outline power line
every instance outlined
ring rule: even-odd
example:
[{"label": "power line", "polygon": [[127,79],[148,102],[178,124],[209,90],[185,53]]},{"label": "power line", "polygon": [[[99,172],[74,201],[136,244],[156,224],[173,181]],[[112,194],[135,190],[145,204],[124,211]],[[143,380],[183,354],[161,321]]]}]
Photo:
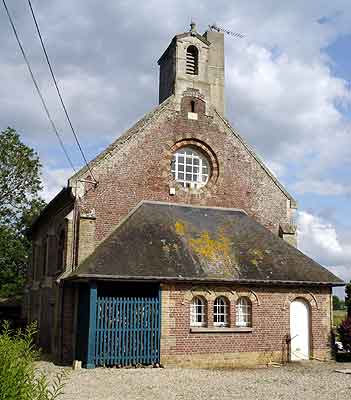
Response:
[{"label": "power line", "polygon": [[7,6],[5,0],[2,0],[9,20],[21,52],[26,64],[32,80],[39,96],[41,100],[43,107],[52,127],[52,128],[58,139],[62,149],[70,165],[74,172],[76,172],[72,161],[66,150],[66,149],[58,131],[54,123],[44,99],[37,82],[35,78],[28,59],[25,52],[18,35],[13,21]]},{"label": "power line", "polygon": [[76,133],[74,129],[66,107],[61,94],[53,69],[46,50],[37,20],[30,0],[28,2],[31,12],[36,28],[45,57],[57,92],[63,109],[70,127],[75,139],[81,154],[86,165],[90,173],[93,180],[97,182],[94,176],[86,158]]}]

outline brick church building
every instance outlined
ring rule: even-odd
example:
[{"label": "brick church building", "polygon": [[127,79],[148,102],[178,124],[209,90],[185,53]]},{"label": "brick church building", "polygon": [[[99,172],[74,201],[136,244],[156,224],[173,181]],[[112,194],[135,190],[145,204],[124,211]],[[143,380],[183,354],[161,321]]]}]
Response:
[{"label": "brick church building", "polygon": [[82,360],[83,366],[155,364],[210,367],[256,365],[274,361],[302,360],[314,357],[325,359],[330,358],[331,304],[332,287],[344,285],[342,281],[320,265],[296,249],[296,230],[292,220],[297,203],[224,116],[224,38],[221,32],[209,31],[200,36],[193,23],[190,31],[175,36],[160,58],[159,106],[142,118],[86,166],[68,180],[68,184],[48,205],[32,226],[33,253],[25,299],[26,319],[39,321],[39,345],[62,361]]}]

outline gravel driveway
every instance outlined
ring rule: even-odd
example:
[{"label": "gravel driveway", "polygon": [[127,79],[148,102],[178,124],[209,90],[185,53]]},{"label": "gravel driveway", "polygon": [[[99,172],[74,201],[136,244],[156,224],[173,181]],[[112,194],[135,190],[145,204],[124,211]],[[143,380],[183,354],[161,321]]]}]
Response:
[{"label": "gravel driveway", "polygon": [[[91,370],[84,369],[71,371],[69,377],[62,400],[103,400],[118,399],[129,400],[144,399],[149,400],[196,399],[206,400],[211,399],[243,399],[247,400],[256,399],[295,399],[317,400],[328,399],[351,399],[351,375],[336,373],[333,369],[346,369],[351,368],[350,364],[323,363],[316,361],[299,364],[289,364],[280,368],[237,369],[227,370],[181,369],[172,368],[158,369],[109,369],[99,368]],[[41,362],[39,367],[50,374],[58,372],[61,368],[47,362]]]}]

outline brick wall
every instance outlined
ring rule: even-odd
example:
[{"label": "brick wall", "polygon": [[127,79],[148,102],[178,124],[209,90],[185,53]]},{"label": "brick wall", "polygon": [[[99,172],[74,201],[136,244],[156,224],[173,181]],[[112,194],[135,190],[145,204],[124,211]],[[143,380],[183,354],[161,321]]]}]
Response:
[{"label": "brick wall", "polygon": [[[311,356],[326,359],[330,358],[330,288],[312,288],[305,290],[297,288],[246,288],[234,286],[218,287],[208,285],[194,288],[190,285],[184,284],[176,285],[162,285],[162,323],[161,346],[161,362],[168,364],[176,364],[186,366],[214,366],[253,365],[262,364],[272,361],[286,361],[288,357],[288,347],[286,339],[290,332],[290,302],[297,298],[304,298],[310,306],[311,318]],[[235,328],[235,311],[236,301],[239,296],[248,296],[252,303],[252,332],[229,332],[224,333],[225,329],[217,328],[219,333],[207,332],[196,333],[191,332],[190,321],[190,304],[194,295],[200,295],[206,298],[208,310],[207,326],[213,329],[213,303],[216,297],[222,295],[228,298],[230,302],[230,328]]]},{"label": "brick wall", "polygon": [[[33,234],[32,243],[36,250],[32,257],[29,270],[25,293],[27,306],[25,316],[28,322],[36,320],[39,328],[38,337],[38,341],[44,352],[53,352],[59,360],[61,352],[61,345],[60,340],[62,319],[61,308],[61,301],[59,285],[56,281],[57,277],[63,272],[65,267],[71,268],[73,245],[73,227],[71,215],[72,205],[68,205],[55,212],[38,226],[36,230]],[[64,237],[62,263],[58,262],[59,252],[58,250],[61,232],[64,232]],[[66,310],[74,306],[71,304],[66,304]],[[69,311],[66,318],[70,318]]]},{"label": "brick wall", "polygon": [[[279,224],[290,223],[290,205],[287,197],[267,174],[262,167],[247,150],[240,140],[236,137],[217,115],[209,116],[203,113],[205,108],[201,99],[195,98],[199,111],[198,121],[187,119],[187,109],[191,98],[185,97],[181,111],[176,111],[171,102],[152,118],[143,130],[125,141],[119,149],[110,151],[94,168],[94,174],[99,183],[96,188],[88,183],[80,205],[82,212],[90,213],[93,209],[96,215],[95,238],[97,243],[104,239],[133,208],[142,200],[152,200],[170,202],[244,209],[250,215],[278,235]],[[170,171],[170,164],[175,146],[180,142],[185,145],[188,140],[190,145],[199,144],[200,148],[207,149],[214,173],[206,187],[194,192],[187,191],[174,181]],[[169,187],[176,187],[176,193],[173,197],[169,193]]]},{"label": "brick wall", "polygon": [[61,355],[60,360],[63,362],[68,363],[72,362],[75,338],[74,337],[74,317],[75,307],[74,288],[65,286],[63,289],[63,294],[62,315],[61,324],[62,322]]}]

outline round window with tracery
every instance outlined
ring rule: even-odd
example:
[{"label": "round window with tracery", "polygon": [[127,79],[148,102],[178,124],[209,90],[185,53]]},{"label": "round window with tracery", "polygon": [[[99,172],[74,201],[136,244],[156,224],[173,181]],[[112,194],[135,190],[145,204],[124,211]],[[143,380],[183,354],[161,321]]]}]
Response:
[{"label": "round window with tracery", "polygon": [[171,165],[171,171],[175,180],[185,188],[191,188],[195,189],[204,186],[208,182],[210,175],[210,164],[206,156],[202,153],[189,146],[187,147],[182,147],[174,153]]}]

